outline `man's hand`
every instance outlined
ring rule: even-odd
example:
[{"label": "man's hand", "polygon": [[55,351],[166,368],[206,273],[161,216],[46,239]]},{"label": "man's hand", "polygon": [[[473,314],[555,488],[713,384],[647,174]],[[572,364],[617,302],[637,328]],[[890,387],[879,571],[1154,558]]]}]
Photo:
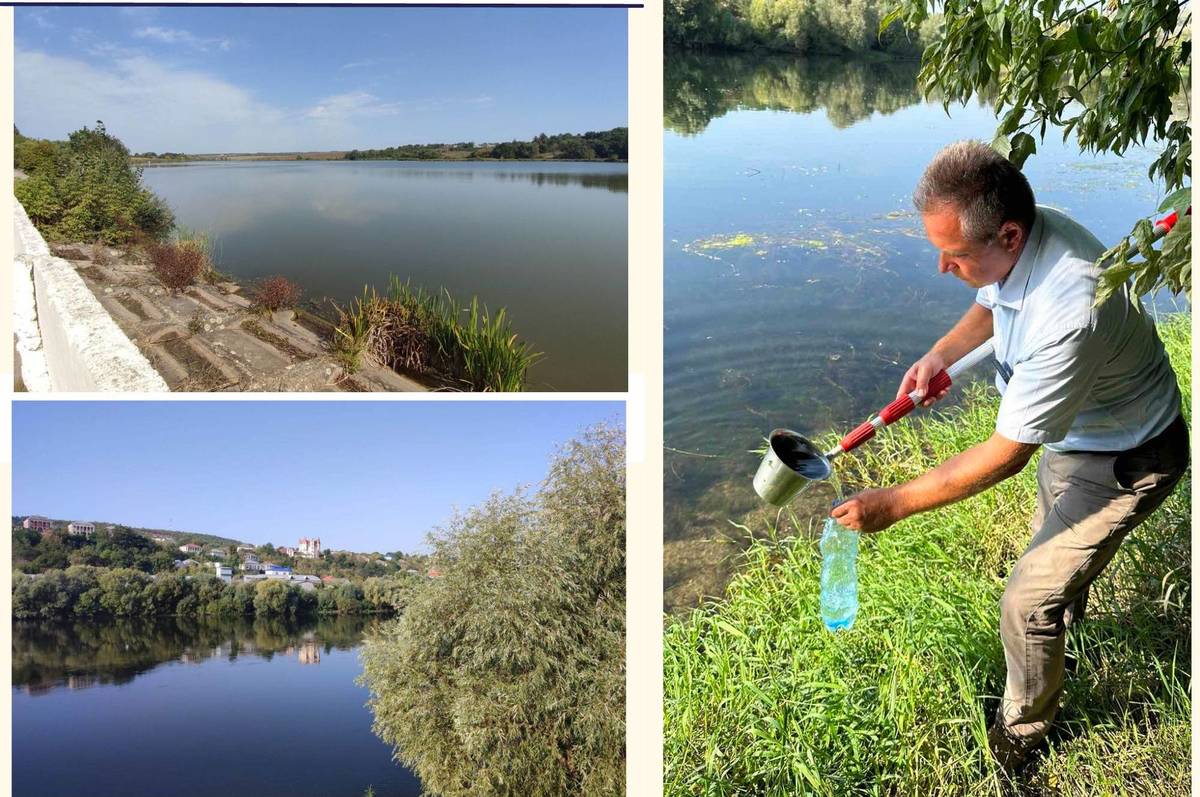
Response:
[{"label": "man's hand", "polygon": [[841,525],[867,533],[880,531],[909,516],[946,505],[976,494],[1022,470],[1040,445],[1015,442],[996,432],[989,439],[960,453],[913,480],[884,489],[868,489],[848,499],[834,508],[830,515]]},{"label": "man's hand", "polygon": [[918,402],[919,406],[927,407],[943,397],[949,392],[949,388],[944,389],[937,394],[932,396],[927,395],[929,381],[940,371],[945,369],[947,365],[942,355],[931,350],[910,367],[904,376],[897,392],[896,398],[900,398],[908,394],[915,389],[919,391],[924,398]]},{"label": "man's hand", "polygon": [[866,533],[872,533],[884,530],[904,517],[897,502],[894,491],[890,488],[868,489],[845,500],[834,508],[831,515],[840,525]]}]

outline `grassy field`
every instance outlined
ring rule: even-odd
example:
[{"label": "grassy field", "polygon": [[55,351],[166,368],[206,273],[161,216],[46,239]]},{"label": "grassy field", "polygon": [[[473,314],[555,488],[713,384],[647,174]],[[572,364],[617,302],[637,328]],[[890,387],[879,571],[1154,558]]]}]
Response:
[{"label": "grassy field", "polygon": [[[968,501],[906,520],[881,534],[863,537],[859,559],[860,609],[854,629],[833,635],[823,629],[818,610],[820,560],[814,537],[822,521],[783,515],[769,540],[753,543],[724,599],[671,623],[665,631],[665,786],[667,795],[1002,795],[1190,795],[1190,471],[1164,506],[1127,538],[1112,565],[1093,586],[1087,621],[1068,634],[1068,686],[1048,751],[1015,783],[1006,783],[990,761],[985,734],[1003,688],[1004,659],[998,631],[999,603],[1007,573],[1027,543],[1035,495],[1035,462],[1019,475]],[[994,428],[996,393],[976,384],[959,408],[897,425],[837,464],[847,489],[903,481],[988,436]],[[1160,330],[1190,406],[1190,315],[1160,321]]]}]

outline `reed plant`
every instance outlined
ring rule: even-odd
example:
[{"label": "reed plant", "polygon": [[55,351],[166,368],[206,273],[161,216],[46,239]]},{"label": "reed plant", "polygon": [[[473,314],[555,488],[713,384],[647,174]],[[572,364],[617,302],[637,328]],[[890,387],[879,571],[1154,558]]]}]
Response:
[{"label": "reed plant", "polygon": [[[1002,795],[1182,795],[1190,793],[1190,471],[1166,503],[1126,539],[1116,559],[1093,586],[1087,621],[1069,631],[1067,692],[1046,752],[1017,782],[1006,782],[987,753],[986,730],[1003,689],[1005,666],[998,630],[1000,597],[1010,568],[1028,542],[1035,499],[1035,469],[1032,463],[1019,475],[970,500],[907,519],[881,534],[863,536],[859,564],[860,613],[851,631],[826,632],[818,615],[820,557],[815,538],[824,519],[781,515],[768,537],[752,543],[726,596],[669,625],[665,632],[665,788],[668,795]],[[838,464],[846,490],[901,482],[991,435],[998,397],[984,384],[969,387],[961,406],[896,425]],[[1190,315],[1178,315],[1159,324],[1188,407],[1190,403]]]},{"label": "reed plant", "polygon": [[353,373],[360,369],[366,351],[371,327],[371,313],[378,304],[378,295],[364,287],[363,296],[354,300],[352,304],[345,308],[337,307],[340,319],[334,330],[332,342],[332,349],[334,356],[346,372]]},{"label": "reed plant", "polygon": [[492,313],[474,296],[468,305],[457,301],[445,290],[433,292],[392,276],[385,297],[369,289],[347,309],[339,309],[340,319],[335,336],[334,351],[345,364],[357,369],[365,357],[374,363],[399,370],[438,377],[451,386],[477,391],[519,391],[524,388],[528,370],[541,356],[526,342],[519,340],[504,309]]}]

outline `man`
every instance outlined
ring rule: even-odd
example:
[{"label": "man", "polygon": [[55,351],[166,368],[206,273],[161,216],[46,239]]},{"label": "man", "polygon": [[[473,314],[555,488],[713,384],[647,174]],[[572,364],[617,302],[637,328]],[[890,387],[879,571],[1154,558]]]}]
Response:
[{"label": "man", "polygon": [[1008,668],[1004,696],[988,740],[995,758],[1005,769],[1017,770],[1047,732],[1057,709],[1063,687],[1065,627],[1081,619],[1090,585],[1111,560],[1123,538],[1165,500],[1187,467],[1188,440],[1177,382],[1151,320],[1124,288],[1099,308],[1093,306],[1100,271],[1094,264],[1105,248],[1088,231],[1056,210],[1037,206],[1027,181],[1016,167],[981,142],[952,143],[933,158],[913,196],[930,241],[939,251],[939,268],[977,289],[976,301],[955,326],[906,372],[897,396],[918,390],[926,407],[944,394],[925,396],[930,377],[994,335],[1001,402],[993,436],[907,483],[857,494],[834,509],[833,515],[843,526],[875,533],[910,515],[967,498],[1021,471],[1038,448],[1046,447],[1037,469],[1038,498],[1029,545],[1012,570],[1001,603],[1001,634]]}]

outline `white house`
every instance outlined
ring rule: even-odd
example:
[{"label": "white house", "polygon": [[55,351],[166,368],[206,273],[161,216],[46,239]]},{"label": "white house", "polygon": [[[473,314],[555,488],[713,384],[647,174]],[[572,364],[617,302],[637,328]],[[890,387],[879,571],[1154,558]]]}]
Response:
[{"label": "white house", "polygon": [[184,560],[175,562],[175,569],[184,569],[200,563],[195,560],[189,558]]},{"label": "white house", "polygon": [[214,567],[216,576],[226,583],[231,583],[233,571],[231,567],[223,565],[219,563],[214,563]]},{"label": "white house", "polygon": [[262,573],[263,569],[262,565],[256,559],[244,561],[241,566],[242,571],[246,573]]},{"label": "white house", "polygon": [[268,578],[274,578],[289,579],[292,574],[291,568],[270,563],[266,563],[264,567],[265,573]]},{"label": "white house", "polygon": [[319,558],[321,554],[321,542],[320,538],[301,538],[299,541],[299,548],[298,555],[307,558]]},{"label": "white house", "polygon": [[228,554],[227,550],[222,548],[209,550],[208,554],[210,558],[219,559],[225,558]]},{"label": "white house", "polygon": [[79,522],[72,522],[68,524],[68,533],[73,536],[80,536],[91,537],[95,532],[95,525],[91,523]]},{"label": "white house", "polygon": [[187,543],[178,547],[180,551],[189,554],[194,553],[198,553],[203,550],[203,546],[193,543]]}]

